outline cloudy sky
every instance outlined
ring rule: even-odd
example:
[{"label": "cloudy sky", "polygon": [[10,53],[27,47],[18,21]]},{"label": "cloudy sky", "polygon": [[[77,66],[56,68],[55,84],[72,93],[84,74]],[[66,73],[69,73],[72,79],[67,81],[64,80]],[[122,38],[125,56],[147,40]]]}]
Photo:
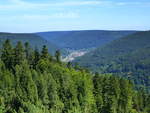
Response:
[{"label": "cloudy sky", "polygon": [[33,32],[46,31],[79,30],[150,30],[150,0],[0,0],[0,32]]}]

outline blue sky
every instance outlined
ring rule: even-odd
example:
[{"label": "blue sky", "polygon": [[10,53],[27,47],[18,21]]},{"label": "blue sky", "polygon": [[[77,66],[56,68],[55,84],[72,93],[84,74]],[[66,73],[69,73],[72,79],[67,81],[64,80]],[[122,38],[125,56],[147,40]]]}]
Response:
[{"label": "blue sky", "polygon": [[0,0],[0,32],[30,32],[49,31],[53,31],[74,30],[150,30],[150,0]]}]

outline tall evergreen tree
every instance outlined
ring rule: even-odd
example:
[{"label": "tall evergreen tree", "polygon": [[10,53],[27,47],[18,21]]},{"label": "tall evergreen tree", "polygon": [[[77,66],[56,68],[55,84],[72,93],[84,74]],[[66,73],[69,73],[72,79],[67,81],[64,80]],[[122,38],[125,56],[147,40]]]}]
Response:
[{"label": "tall evergreen tree", "polygon": [[36,67],[36,66],[38,63],[40,59],[40,54],[37,48],[35,48],[33,55],[34,59],[33,57],[33,64],[34,70]]},{"label": "tall evergreen tree", "polygon": [[67,65],[68,68],[70,69],[72,66],[71,62],[68,62]]},{"label": "tall evergreen tree", "polygon": [[31,50],[30,46],[28,42],[25,42],[24,46],[25,48],[25,53],[26,59],[29,59],[31,51],[30,53],[30,49]]},{"label": "tall evergreen tree", "polygon": [[55,54],[56,61],[60,63],[61,61],[61,55],[60,50],[57,50]]},{"label": "tall evergreen tree", "polygon": [[17,89],[17,93],[19,90],[19,93],[23,94],[19,96],[21,97],[19,98],[21,98],[25,101],[30,100],[30,102],[35,103],[36,103],[38,98],[37,93],[37,88],[32,78],[32,75],[30,70],[29,68],[29,64],[28,66],[27,61],[23,61],[21,65],[22,66],[18,66],[17,64],[16,69],[16,71],[15,69],[17,77],[15,78],[18,80],[15,80],[19,82],[18,83],[17,85],[20,87],[16,87],[21,89]]},{"label": "tall evergreen tree", "polygon": [[12,68],[13,60],[13,50],[12,46],[10,42],[11,41],[7,39],[4,43],[2,49],[2,53],[1,58],[4,63],[6,67],[6,68],[11,69]]},{"label": "tall evergreen tree", "polygon": [[41,58],[48,58],[49,56],[48,50],[45,44],[42,49],[41,56]]},{"label": "tall evergreen tree", "polygon": [[21,63],[25,58],[24,48],[22,44],[23,43],[19,41],[16,46],[14,50],[14,61],[15,65],[18,64],[18,65],[21,64]]}]

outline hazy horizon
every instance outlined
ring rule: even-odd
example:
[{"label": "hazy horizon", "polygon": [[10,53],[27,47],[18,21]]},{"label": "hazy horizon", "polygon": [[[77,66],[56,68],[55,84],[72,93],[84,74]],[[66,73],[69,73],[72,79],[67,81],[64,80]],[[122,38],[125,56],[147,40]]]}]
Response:
[{"label": "hazy horizon", "polygon": [[39,33],[46,32],[44,33],[49,32],[65,32],[78,31],[138,31],[136,32],[141,31],[150,31],[148,30],[129,30],[131,29],[127,30],[128,29],[123,30],[119,30],[115,29],[117,30],[113,30],[109,29],[111,30],[107,29],[109,30],[105,29],[107,30],[103,29],[92,29],[94,30],[90,29],[92,30],[88,29],[83,29],[79,30],[73,29],[75,30],[51,30],[47,31],[49,30],[45,31],[41,31],[29,32],[6,32],[8,31],[4,32],[6,31],[2,32],[0,30],[0,33],[19,33],[17,34],[24,33],[28,33],[26,34],[31,33],[31,34],[34,33]]}]

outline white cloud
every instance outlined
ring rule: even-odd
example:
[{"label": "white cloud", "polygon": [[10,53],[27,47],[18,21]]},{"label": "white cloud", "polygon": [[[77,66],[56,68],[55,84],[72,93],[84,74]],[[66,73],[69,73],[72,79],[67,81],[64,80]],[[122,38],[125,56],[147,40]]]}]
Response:
[{"label": "white cloud", "polygon": [[114,3],[114,5],[121,6],[141,6],[139,7],[143,6],[141,7],[145,6],[143,7],[148,6],[150,6],[150,2],[134,2],[130,1],[132,2],[118,2]]},{"label": "white cloud", "polygon": [[[53,8],[51,7],[60,8],[55,6],[62,6],[79,5],[87,5],[91,3],[93,3],[95,2],[79,2],[81,3],[75,2],[71,2],[55,3],[41,3],[43,4],[37,3],[25,2],[21,0],[9,0],[9,4],[5,5],[0,5],[0,12],[1,10],[12,11],[12,10],[19,11],[24,10],[24,9],[28,11],[22,14],[20,13],[13,15],[14,14],[6,15],[1,15],[1,16],[0,20],[3,21],[11,21],[15,20],[22,21],[36,21],[40,20],[43,21],[53,19],[64,19],[64,18],[68,19],[72,19],[79,18],[80,16],[78,12],[74,11],[58,11],[60,12],[56,11],[52,12],[49,11]],[[39,13],[37,14],[30,14],[29,10],[30,11],[32,11],[33,8],[33,11],[38,11],[40,9],[47,9],[46,14]],[[95,4],[96,3],[97,3],[96,1]],[[48,10],[49,12],[47,12]]]},{"label": "white cloud", "polygon": [[52,19],[76,19],[80,17],[81,16],[77,13],[73,12],[61,12],[59,13],[55,13],[46,15],[42,14],[36,15],[34,14],[30,15],[32,14],[27,14],[12,16],[2,16],[0,19],[1,22],[5,21],[10,22],[16,21],[17,19],[17,22],[29,22],[33,21],[33,22],[37,21],[35,22],[42,21],[50,21]]},{"label": "white cloud", "polygon": [[59,12],[61,13],[57,13],[46,15],[30,15],[26,14],[28,15],[23,15],[16,17],[13,18],[16,19],[17,18],[18,20],[18,18],[26,20],[45,20],[56,19],[58,19],[56,18],[61,19],[65,18],[70,19],[74,18],[73,19],[75,18],[79,18],[80,17],[78,13],[70,12]]},{"label": "white cloud", "polygon": [[16,10],[29,9],[27,10],[36,9],[34,10],[43,9],[58,8],[62,7],[75,6],[129,6],[127,5],[134,6],[150,6],[150,2],[116,2],[109,0],[90,0],[84,1],[86,0],[73,1],[69,0],[71,1],[61,2],[53,2],[41,3],[31,2],[27,2],[23,0],[7,0],[10,2],[7,4],[0,4],[0,10]]},{"label": "white cloud", "polygon": [[44,3],[40,3],[26,2],[22,0],[9,0],[9,3],[6,5],[7,4],[3,5],[4,4],[0,5],[0,9],[7,9],[5,10],[9,9],[13,9],[26,8],[36,8],[34,9],[41,8],[45,8],[54,7],[58,7],[73,6],[83,6],[90,5],[88,6],[94,5],[98,5],[103,3],[100,1],[95,0],[94,2],[93,0],[87,1],[75,1],[59,2],[52,2]]},{"label": "white cloud", "polygon": [[117,2],[116,5],[121,6],[134,5],[132,6],[142,5],[145,3],[141,2]]}]

